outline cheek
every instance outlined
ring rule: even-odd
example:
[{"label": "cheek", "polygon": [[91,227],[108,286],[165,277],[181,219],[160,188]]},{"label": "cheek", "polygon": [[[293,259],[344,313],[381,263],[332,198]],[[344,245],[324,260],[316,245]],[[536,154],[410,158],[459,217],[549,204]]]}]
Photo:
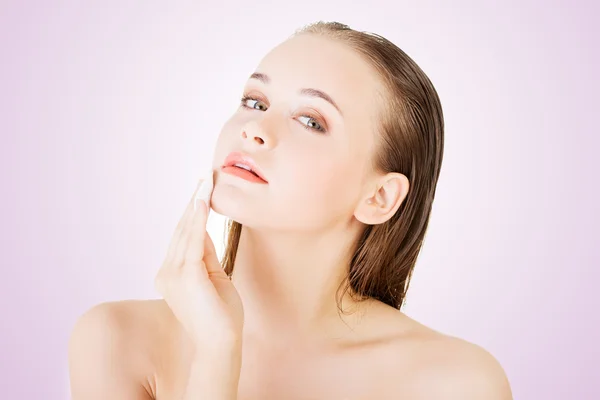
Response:
[{"label": "cheek", "polygon": [[332,157],[332,152],[317,152],[313,149],[310,155],[301,156],[298,152],[296,157],[288,162],[288,166],[285,171],[281,171],[281,177],[286,180],[284,196],[290,198],[290,201],[297,201],[307,204],[316,204],[322,207],[327,203],[337,203],[341,200],[348,197],[349,179],[349,172],[346,164]]}]

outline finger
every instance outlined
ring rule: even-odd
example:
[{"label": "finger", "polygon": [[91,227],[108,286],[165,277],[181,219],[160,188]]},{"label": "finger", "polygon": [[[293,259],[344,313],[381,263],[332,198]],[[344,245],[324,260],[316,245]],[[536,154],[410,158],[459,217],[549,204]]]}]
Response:
[{"label": "finger", "polygon": [[193,210],[194,202],[194,200],[197,196],[197,194],[202,185],[203,181],[204,183],[204,178],[203,178],[198,181],[198,182],[194,191],[188,203],[184,212],[184,214],[180,220],[177,227],[178,228],[182,229],[185,224],[190,219],[187,216],[188,211]]},{"label": "finger", "polygon": [[186,255],[190,241],[190,237],[196,230],[194,224],[197,217],[201,217],[201,222],[205,227],[209,209],[199,210],[198,203],[202,203],[204,201],[198,199],[206,199],[206,201],[210,201],[210,197],[212,193],[213,183],[212,175],[213,171],[211,169],[209,176],[201,182],[196,191],[193,202],[193,210],[188,217],[189,219],[184,225],[180,240],[176,248],[174,258],[176,264],[180,265],[186,261]]},{"label": "finger", "polygon": [[187,240],[187,246],[185,252],[184,259],[186,264],[196,265],[202,261],[204,257],[204,244],[205,236],[207,235],[206,228],[208,216],[208,207],[204,201],[205,200],[199,200],[197,204],[197,209],[192,218],[192,222],[190,225],[190,229]]},{"label": "finger", "polygon": [[210,203],[214,186],[214,172],[211,168],[206,179],[197,191],[195,203],[195,213],[199,215],[194,216],[192,224],[190,226],[190,232],[185,255],[185,261],[195,265],[204,259],[204,240],[207,235],[206,228],[208,218],[210,211]]},{"label": "finger", "polygon": [[206,181],[203,181],[196,193],[196,199],[194,204],[194,208],[196,211],[198,201],[203,200],[208,206],[207,216],[210,211],[210,201],[212,193],[214,186],[214,171],[211,169],[207,175]]},{"label": "finger", "polygon": [[[199,189],[204,180],[205,179],[200,179],[193,194],[190,199],[179,222],[178,223],[173,235],[169,246],[167,252],[165,259],[165,263],[169,264],[173,262],[177,253],[178,249],[182,242],[187,226],[190,222],[194,211],[194,200]],[[185,243],[185,239],[183,242]]]}]

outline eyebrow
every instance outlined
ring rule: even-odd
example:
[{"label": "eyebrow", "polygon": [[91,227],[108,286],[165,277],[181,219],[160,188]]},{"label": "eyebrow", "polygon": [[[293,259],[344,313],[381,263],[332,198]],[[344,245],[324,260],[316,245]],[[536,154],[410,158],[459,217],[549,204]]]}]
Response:
[{"label": "eyebrow", "polygon": [[[315,97],[320,98],[328,102],[343,116],[342,112],[335,101],[326,93],[318,89],[310,88],[304,88],[299,91],[299,94],[311,97]],[[266,84],[270,84],[271,80],[269,76],[263,73],[256,72],[251,75],[249,79],[256,79]]]}]

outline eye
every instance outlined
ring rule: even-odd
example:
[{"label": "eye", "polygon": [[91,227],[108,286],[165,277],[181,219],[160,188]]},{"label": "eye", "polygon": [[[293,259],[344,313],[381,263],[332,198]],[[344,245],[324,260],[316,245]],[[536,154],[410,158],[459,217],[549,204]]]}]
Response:
[{"label": "eye", "polygon": [[[304,129],[311,131],[315,131],[321,133],[327,133],[327,129],[324,128],[324,124],[318,121],[318,118],[310,115],[302,115],[296,119],[301,123],[301,124]],[[265,103],[259,100],[248,95],[244,95],[241,99],[241,107],[250,110],[255,110],[264,111],[268,108]],[[302,122],[301,119],[306,119],[309,121],[306,123]]]},{"label": "eye", "polygon": [[[259,110],[262,111],[266,110],[268,108],[262,102],[249,96],[243,96],[241,99],[241,106],[246,108]],[[252,105],[248,105],[249,102]]]},{"label": "eye", "polygon": [[303,125],[306,129],[315,130],[321,132],[325,132],[325,130],[318,121],[314,118],[308,115],[303,115],[298,118],[299,121],[304,118],[308,119],[308,124],[303,124]]}]

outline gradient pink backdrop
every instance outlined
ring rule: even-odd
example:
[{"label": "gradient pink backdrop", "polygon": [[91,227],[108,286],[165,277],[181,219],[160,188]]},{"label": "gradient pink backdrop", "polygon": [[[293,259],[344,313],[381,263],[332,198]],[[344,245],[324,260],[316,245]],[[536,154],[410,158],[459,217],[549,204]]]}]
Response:
[{"label": "gradient pink backdrop", "polygon": [[[253,2],[41,1],[2,2],[0,6],[0,96],[2,204],[2,278],[0,282],[0,397],[4,399],[68,399],[67,341],[76,318],[96,303],[134,298],[154,298],[153,281],[177,221],[204,167],[209,165],[213,146],[222,124],[236,106],[243,83],[262,56],[299,26],[319,19],[341,21],[357,29],[378,32],[404,49],[429,75],[441,96],[446,120],[446,145],[444,163],[431,224],[408,298],[407,313],[438,330],[461,337],[485,347],[501,361],[511,381],[515,399],[600,399],[598,280],[598,145],[598,7],[594,2],[540,1],[472,1],[370,2],[366,4],[315,1],[270,3]],[[223,218],[213,214],[209,230],[220,246]]]}]

